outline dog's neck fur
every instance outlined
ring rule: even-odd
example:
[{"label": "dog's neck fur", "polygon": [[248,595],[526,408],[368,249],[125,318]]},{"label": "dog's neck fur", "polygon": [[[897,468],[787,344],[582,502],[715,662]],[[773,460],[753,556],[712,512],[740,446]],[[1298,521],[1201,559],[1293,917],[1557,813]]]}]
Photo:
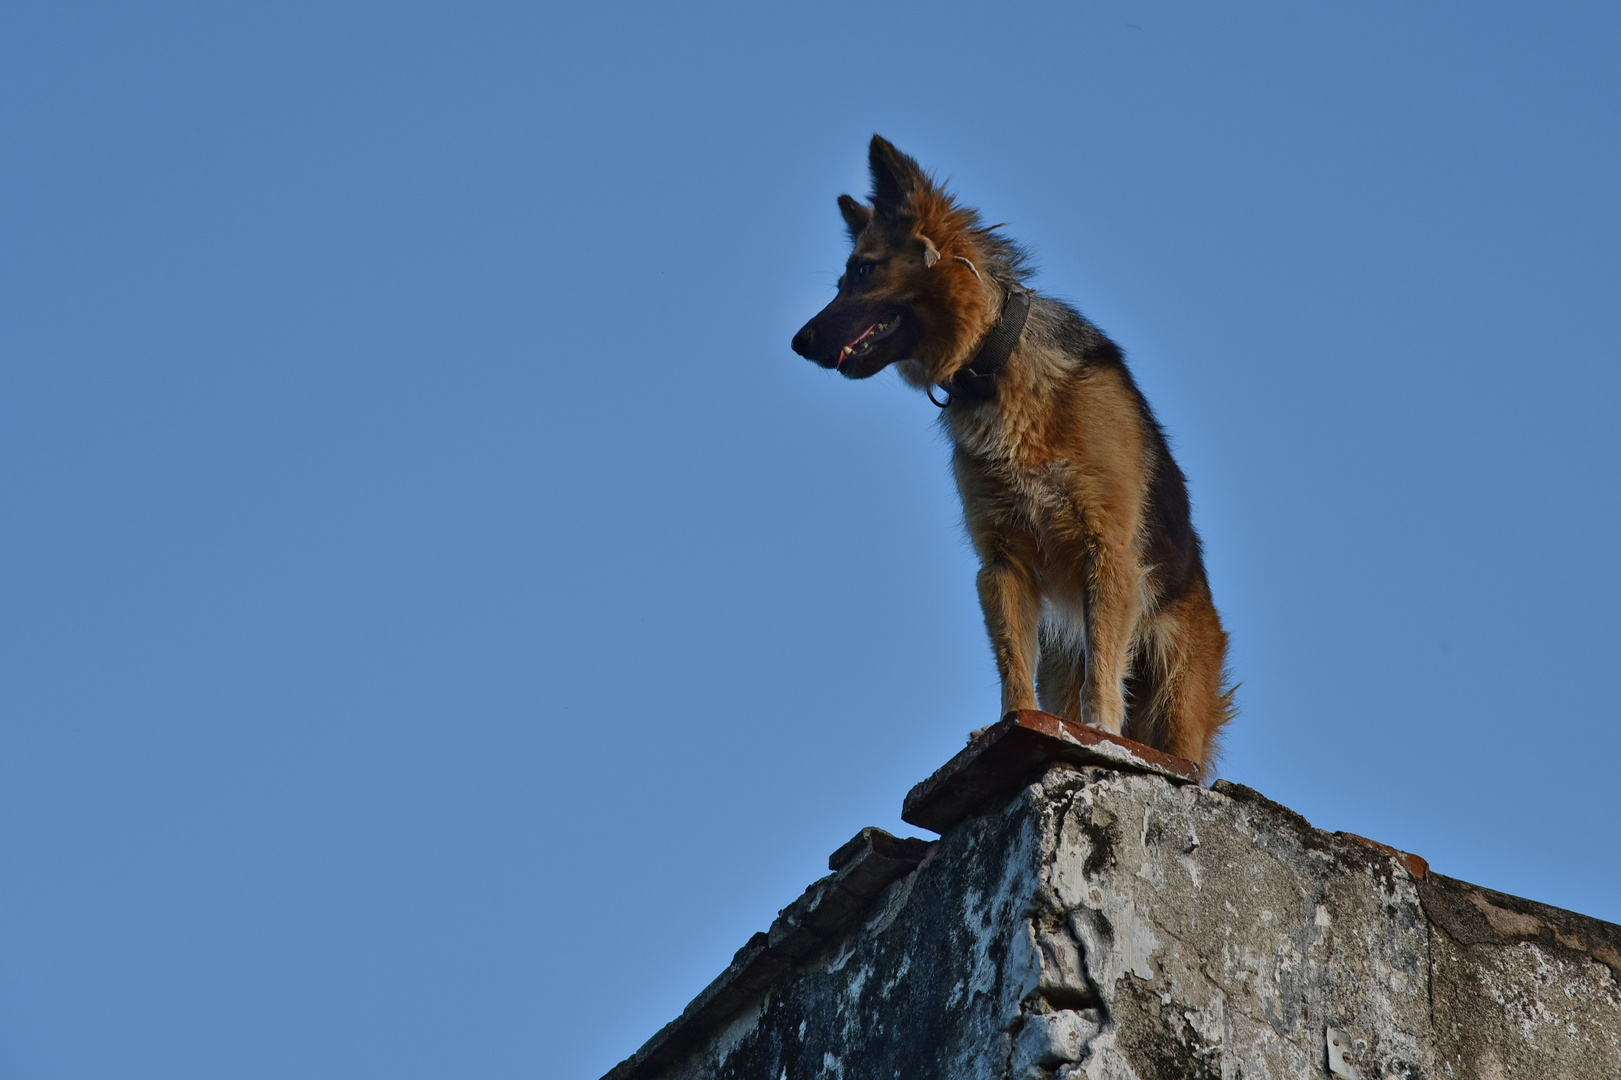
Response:
[{"label": "dog's neck fur", "polygon": [[942,412],[941,421],[960,450],[976,458],[1001,461],[1012,467],[1028,467],[1046,464],[1038,448],[1051,444],[1047,436],[1053,424],[1055,404],[1061,399],[1060,386],[1074,375],[1074,360],[1053,342],[1051,303],[1032,293],[1030,313],[1024,333],[998,377],[1000,391],[993,399],[976,402],[957,402]]},{"label": "dog's neck fur", "polygon": [[947,382],[972,361],[1001,317],[1008,293],[1023,286],[1027,256],[1018,245],[996,231],[1000,226],[984,227],[976,210],[958,204],[951,194],[907,160],[906,194],[897,202],[887,202],[876,186],[870,228],[884,237],[884,246],[896,251],[920,246],[930,254],[926,261],[933,282],[917,297],[916,309],[924,315],[929,332],[918,355],[899,366],[901,377],[921,390]]},{"label": "dog's neck fur", "polygon": [[[997,376],[998,393],[982,400],[955,400],[941,417],[959,448],[977,456],[1024,459],[1029,449],[1046,442],[1059,385],[1074,364],[1058,344],[1055,327],[1068,309],[1038,296],[1023,283],[1029,267],[1025,250],[991,226],[983,226],[978,212],[957,202],[942,186],[907,159],[901,159],[907,171],[899,198],[888,198],[875,173],[873,229],[882,231],[891,249],[921,243],[934,252],[933,282],[918,299],[917,306],[929,323],[929,332],[918,355],[896,365],[902,379],[922,391],[948,383],[974,360],[1001,319],[1008,296],[1017,289],[1029,295],[1030,307],[1024,330]],[[1009,397],[1023,403],[1016,412],[1005,407]]]},{"label": "dog's neck fur", "polygon": [[997,321],[986,331],[976,352],[942,387],[950,397],[944,408],[952,401],[983,401],[994,397],[997,391],[997,377],[1019,342],[1027,323],[1031,300],[1026,289],[1006,290]]}]

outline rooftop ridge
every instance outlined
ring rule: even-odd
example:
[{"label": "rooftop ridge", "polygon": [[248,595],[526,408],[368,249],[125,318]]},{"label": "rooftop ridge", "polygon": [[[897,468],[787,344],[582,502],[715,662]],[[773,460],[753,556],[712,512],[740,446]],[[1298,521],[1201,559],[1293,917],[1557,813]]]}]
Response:
[{"label": "rooftop ridge", "polygon": [[[1420,856],[1347,832],[1328,833],[1250,788],[1224,780],[1201,789],[1196,765],[1133,741],[1036,710],[1018,710],[986,730],[904,798],[903,821],[942,834],[938,841],[899,837],[869,826],[833,852],[826,875],[780,912],[685,1009],[602,1080],[697,1080],[790,1076],[854,1054],[859,1075],[879,1075],[877,1057],[909,1077],[961,1080],[1085,1080],[1092,1077],[1204,1076],[1212,1054],[1237,1054],[1247,1078],[1296,1076],[1307,1066],[1342,1078],[1450,1075],[1621,1075],[1621,927],[1435,874]],[[1233,956],[1280,950],[1273,969],[1233,978]],[[1159,1003],[1167,995],[1188,1018],[1167,1028]],[[1258,1026],[1245,1018],[1264,988],[1268,1021]],[[1566,981],[1560,998],[1543,993],[1552,970]]]}]

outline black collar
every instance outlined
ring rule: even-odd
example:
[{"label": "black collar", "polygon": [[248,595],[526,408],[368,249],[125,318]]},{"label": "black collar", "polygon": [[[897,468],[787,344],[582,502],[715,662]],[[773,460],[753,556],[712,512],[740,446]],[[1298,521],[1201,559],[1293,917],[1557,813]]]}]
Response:
[{"label": "black collar", "polygon": [[986,336],[978,352],[971,361],[939,386],[949,394],[947,403],[956,399],[983,401],[995,396],[997,375],[1006,364],[1019,340],[1027,320],[1031,301],[1029,292],[1015,287],[1009,290],[998,321]]}]

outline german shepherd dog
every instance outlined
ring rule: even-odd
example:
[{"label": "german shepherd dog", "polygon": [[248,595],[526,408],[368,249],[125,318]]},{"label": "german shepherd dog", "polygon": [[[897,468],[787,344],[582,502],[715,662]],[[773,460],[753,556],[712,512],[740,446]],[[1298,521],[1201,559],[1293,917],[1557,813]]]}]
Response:
[{"label": "german shepherd dog", "polygon": [[870,143],[871,206],[842,194],[837,201],[854,246],[834,299],[796,334],[791,345],[798,354],[853,379],[865,379],[894,364],[902,378],[940,403],[969,534],[979,556],[978,591],[1000,678],[1004,711],[1038,707],[1189,759],[1209,774],[1217,733],[1235,711],[1225,672],[1226,636],[1212,600],[1182,472],[1171,456],[1162,430],[1126,367],[1121,349],[1070,306],[1028,290],[1028,257],[881,136]]}]

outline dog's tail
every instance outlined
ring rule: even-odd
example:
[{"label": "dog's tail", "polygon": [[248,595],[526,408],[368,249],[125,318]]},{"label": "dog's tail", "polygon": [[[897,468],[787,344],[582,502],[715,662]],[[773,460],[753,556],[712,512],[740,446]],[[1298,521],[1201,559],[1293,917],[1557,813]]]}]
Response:
[{"label": "dog's tail", "polygon": [[1200,782],[1206,784],[1213,780],[1220,764],[1225,757],[1224,730],[1227,724],[1237,717],[1239,711],[1236,699],[1236,693],[1241,684],[1232,683],[1228,667],[1224,663],[1220,676],[1221,690],[1216,698],[1214,710],[1215,723],[1206,739],[1203,760],[1198,763],[1201,768]]}]

